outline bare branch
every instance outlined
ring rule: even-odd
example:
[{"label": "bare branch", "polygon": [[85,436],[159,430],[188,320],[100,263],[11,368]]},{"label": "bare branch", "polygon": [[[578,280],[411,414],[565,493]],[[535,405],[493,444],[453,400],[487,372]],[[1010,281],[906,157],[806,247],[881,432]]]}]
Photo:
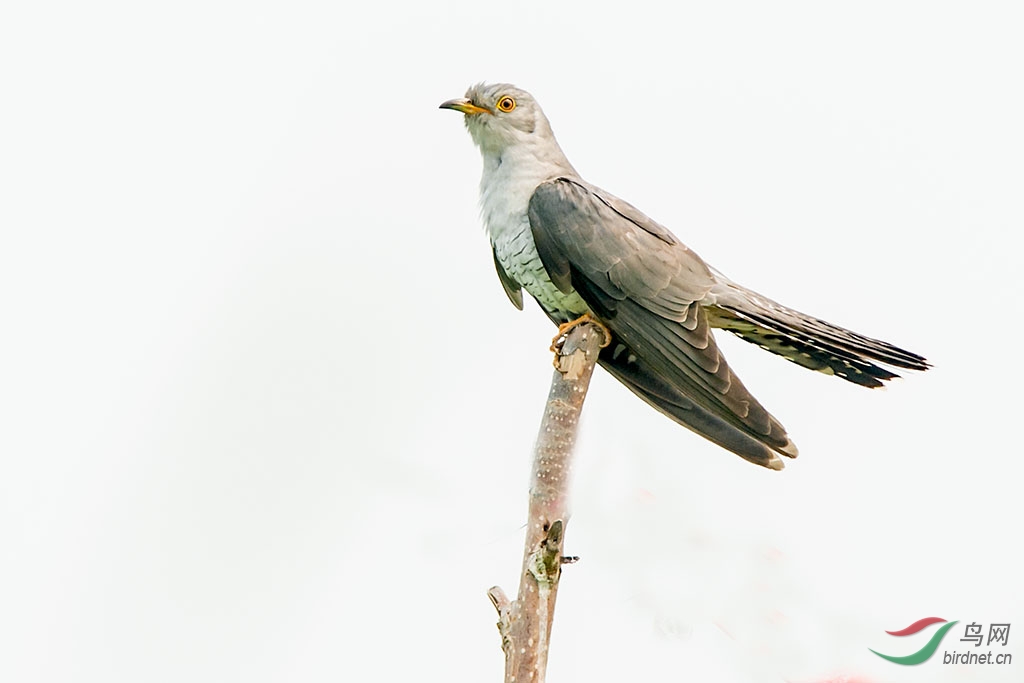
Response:
[{"label": "bare branch", "polygon": [[500,588],[493,587],[487,592],[499,615],[498,627],[506,657],[505,683],[544,683],[555,602],[562,564],[579,558],[565,558],[562,552],[565,528],[569,516],[568,503],[573,448],[576,440],[578,420],[600,350],[610,341],[609,332],[596,322],[584,322],[564,332],[565,340],[558,347],[553,378],[536,445],[530,492],[529,514],[520,586],[517,599],[511,603]]}]

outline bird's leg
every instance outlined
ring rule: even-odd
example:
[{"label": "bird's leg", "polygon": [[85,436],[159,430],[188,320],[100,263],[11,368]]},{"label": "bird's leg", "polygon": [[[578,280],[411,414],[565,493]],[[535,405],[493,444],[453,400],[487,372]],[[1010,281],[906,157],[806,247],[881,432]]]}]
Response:
[{"label": "bird's leg", "polygon": [[588,312],[576,319],[559,325],[557,334],[553,337],[550,349],[555,355],[553,363],[557,369],[559,366],[559,353],[566,337],[572,329],[579,325],[590,323],[600,328],[603,338],[599,348],[605,348],[611,343],[612,335],[609,329]]}]

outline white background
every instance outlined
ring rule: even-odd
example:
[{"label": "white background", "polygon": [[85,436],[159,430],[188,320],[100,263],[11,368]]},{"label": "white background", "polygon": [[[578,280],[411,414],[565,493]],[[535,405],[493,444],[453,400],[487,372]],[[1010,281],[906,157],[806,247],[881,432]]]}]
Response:
[{"label": "white background", "polygon": [[[585,177],[644,209],[727,275],[779,301],[927,355],[936,368],[874,392],[803,370],[732,338],[721,340],[736,371],[793,435],[803,454],[781,474],[756,468],[670,423],[601,373],[594,380],[583,420],[568,551],[583,558],[563,575],[549,674],[550,681],[1010,681],[1024,676],[1021,542],[1021,247],[1024,129],[1022,22],[1009,3],[715,3],[655,10],[638,3],[284,3],[46,3],[7,3],[0,18],[0,681],[500,681],[502,657],[487,587],[516,587],[530,452],[550,376],[550,325],[532,302],[519,314],[502,294],[475,208],[480,160],[457,114],[436,107],[478,80],[515,82],[541,101],[568,156]],[[928,638],[884,635],[924,616],[1011,625],[1009,667],[942,667],[942,650],[967,649],[957,625],[934,660],[913,669],[884,662],[867,650],[908,655]]]}]

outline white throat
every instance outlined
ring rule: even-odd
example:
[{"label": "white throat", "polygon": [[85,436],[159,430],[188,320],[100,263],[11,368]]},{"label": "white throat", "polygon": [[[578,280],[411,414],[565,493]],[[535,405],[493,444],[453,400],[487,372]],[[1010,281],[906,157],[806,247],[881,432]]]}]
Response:
[{"label": "white throat", "polygon": [[483,168],[480,186],[480,199],[482,219],[492,242],[510,230],[517,231],[529,223],[527,213],[529,201],[536,187],[542,183],[558,177],[579,177],[556,143],[552,139],[535,143],[522,143],[508,147],[499,153],[481,150],[483,157]]}]

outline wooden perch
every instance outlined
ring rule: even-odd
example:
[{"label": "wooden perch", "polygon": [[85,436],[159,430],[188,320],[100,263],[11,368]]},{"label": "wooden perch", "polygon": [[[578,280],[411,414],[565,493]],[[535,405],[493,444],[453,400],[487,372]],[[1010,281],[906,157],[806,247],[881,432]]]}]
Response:
[{"label": "wooden perch", "polygon": [[576,438],[578,421],[600,349],[611,341],[609,332],[595,322],[584,322],[566,331],[564,342],[557,346],[554,374],[535,449],[535,456],[530,489],[529,512],[520,586],[517,599],[510,602],[500,587],[493,587],[487,592],[499,615],[498,626],[506,659],[505,683],[544,683],[555,602],[562,563],[575,560],[563,556],[562,550],[566,523],[569,517],[568,500],[573,448]]}]

